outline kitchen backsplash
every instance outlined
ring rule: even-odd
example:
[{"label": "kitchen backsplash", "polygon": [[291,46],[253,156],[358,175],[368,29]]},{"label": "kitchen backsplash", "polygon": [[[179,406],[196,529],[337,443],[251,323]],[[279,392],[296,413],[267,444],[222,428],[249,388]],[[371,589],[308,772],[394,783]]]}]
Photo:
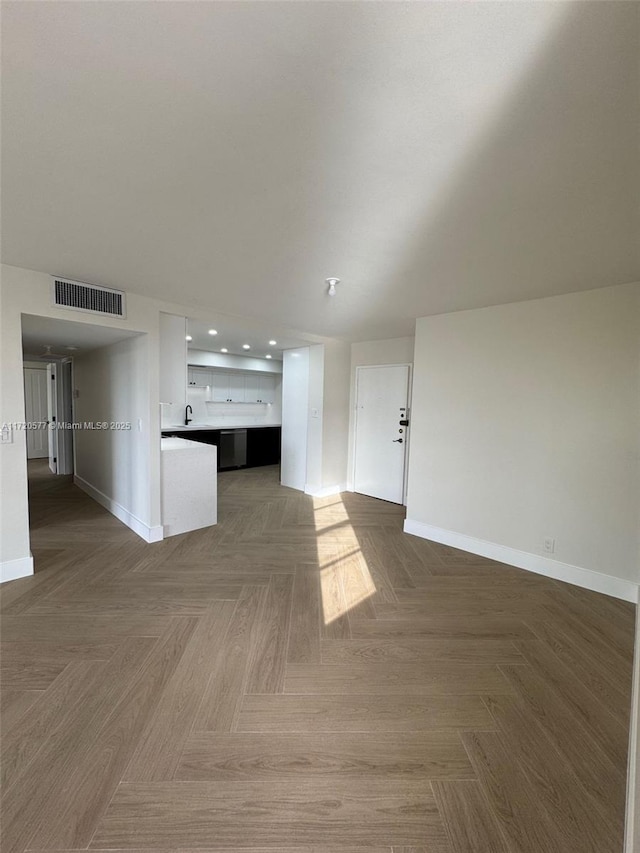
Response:
[{"label": "kitchen backsplash", "polygon": [[[280,424],[282,412],[280,386],[278,386],[275,402],[271,404],[251,403],[223,403],[206,401],[207,388],[187,388],[187,403],[193,408],[192,423],[201,423],[218,426],[241,424],[249,425],[254,424],[261,425]],[[161,427],[165,428],[184,423],[185,409],[177,404],[161,404]]]}]

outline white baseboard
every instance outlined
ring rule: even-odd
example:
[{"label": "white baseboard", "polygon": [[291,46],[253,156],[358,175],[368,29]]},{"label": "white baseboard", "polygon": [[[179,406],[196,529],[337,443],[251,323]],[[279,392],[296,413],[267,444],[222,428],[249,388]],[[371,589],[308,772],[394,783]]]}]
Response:
[{"label": "white baseboard", "polygon": [[305,494],[315,497],[327,497],[340,494],[348,489],[346,483],[341,483],[330,486],[313,489],[308,486],[305,486]]},{"label": "white baseboard", "polygon": [[625,840],[624,853],[639,853],[640,849],[638,842],[640,838],[640,827],[636,826],[640,818],[640,800],[638,796],[640,789],[640,747],[639,743],[640,735],[640,619],[636,619],[636,633],[630,731],[628,768],[627,769],[627,802],[625,826]]},{"label": "white baseboard", "polygon": [[142,521],[119,504],[79,476],[74,474],[74,483],[83,491],[148,543],[160,541],[164,538],[162,525],[151,527]]},{"label": "white baseboard", "polygon": [[30,576],[34,574],[34,565],[33,556],[0,562],[0,583],[2,583]]},{"label": "white baseboard", "polygon": [[404,521],[404,532],[443,544],[519,568],[634,603],[638,603],[638,584],[591,570],[565,563],[546,557],[522,551],[409,519]]}]

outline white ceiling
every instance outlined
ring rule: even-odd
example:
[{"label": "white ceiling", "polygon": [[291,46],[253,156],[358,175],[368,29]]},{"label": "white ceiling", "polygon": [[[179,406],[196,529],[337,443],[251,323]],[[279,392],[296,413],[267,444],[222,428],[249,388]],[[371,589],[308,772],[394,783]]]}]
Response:
[{"label": "white ceiling", "polygon": [[[319,342],[322,338],[294,336],[274,323],[268,325],[261,321],[251,321],[219,314],[211,316],[207,321],[192,318],[188,319],[187,330],[194,340],[188,343],[189,348],[217,352],[224,346],[230,354],[261,358],[269,354],[275,360],[282,360],[282,351]],[[242,349],[245,343],[250,345],[250,351]],[[210,328],[218,332],[215,336],[209,334]],[[275,340],[277,344],[270,346],[269,340]]]},{"label": "white ceiling", "polygon": [[[3,248],[5,262],[189,304],[196,308],[252,318],[315,334],[357,340],[411,334],[416,316],[622,283],[640,279],[638,251],[638,3],[224,2],[5,2],[2,11]],[[336,298],[327,297],[323,280],[331,275],[343,279]]]},{"label": "white ceiling", "polygon": [[129,331],[93,324],[62,320],[40,316],[22,314],[22,343],[24,356],[42,357],[48,346],[52,353],[55,357],[76,356],[88,351],[112,344],[137,334]]}]

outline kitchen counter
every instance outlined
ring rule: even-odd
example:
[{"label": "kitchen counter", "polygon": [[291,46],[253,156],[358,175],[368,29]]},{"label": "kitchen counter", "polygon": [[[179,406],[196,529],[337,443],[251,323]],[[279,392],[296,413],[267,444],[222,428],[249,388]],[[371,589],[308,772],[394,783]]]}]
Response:
[{"label": "kitchen counter", "polygon": [[162,519],[164,533],[167,537],[217,524],[217,446],[175,437],[161,438],[161,485]]},{"label": "kitchen counter", "polygon": [[186,432],[198,430],[214,430],[239,429],[248,429],[272,427],[280,427],[281,423],[258,424],[254,423],[246,424],[234,422],[216,425],[206,424],[191,424],[188,426],[182,425],[162,426],[160,432]]},{"label": "kitchen counter", "polygon": [[207,446],[218,446],[218,471],[234,470],[238,468],[280,464],[281,454],[281,425],[248,424],[244,426],[237,423],[221,426],[197,423],[188,426],[180,425],[162,428],[163,441],[174,441],[179,443],[174,446],[178,448],[183,444],[198,443]]},{"label": "kitchen counter", "polygon": [[161,451],[188,450],[205,450],[211,445],[204,445],[204,444],[186,439],[174,437],[161,437]]}]

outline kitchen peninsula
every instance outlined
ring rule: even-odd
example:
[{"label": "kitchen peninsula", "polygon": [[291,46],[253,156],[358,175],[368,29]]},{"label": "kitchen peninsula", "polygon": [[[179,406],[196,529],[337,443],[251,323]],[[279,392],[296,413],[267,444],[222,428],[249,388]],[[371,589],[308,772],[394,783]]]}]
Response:
[{"label": "kitchen peninsula", "polygon": [[163,437],[161,441],[161,484],[162,520],[165,538],[171,536],[217,524],[217,447],[177,437]]}]

